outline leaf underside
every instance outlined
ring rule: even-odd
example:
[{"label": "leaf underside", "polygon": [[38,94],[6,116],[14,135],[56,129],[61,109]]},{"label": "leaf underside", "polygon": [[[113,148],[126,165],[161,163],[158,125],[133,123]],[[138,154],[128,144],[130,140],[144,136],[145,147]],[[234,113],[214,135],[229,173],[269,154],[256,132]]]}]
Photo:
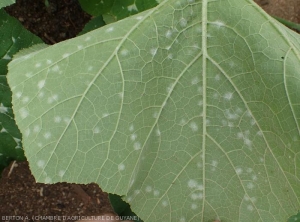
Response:
[{"label": "leaf underside", "polygon": [[4,7],[8,6],[15,3],[15,0],[1,0],[0,3],[0,9]]},{"label": "leaf underside", "polygon": [[300,46],[299,35],[287,29],[263,12],[256,4],[249,0],[202,0],[168,0],[152,9],[73,39],[16,59],[9,64],[9,84],[13,90],[13,102],[17,123],[22,131],[26,156],[30,163],[32,172],[39,182],[51,183],[61,181],[81,183],[97,182],[105,191],[124,195],[124,199],[131,204],[132,210],[145,221],[210,221],[214,220],[251,222],[256,221],[286,221],[288,217],[296,213],[300,206],[300,181],[299,99],[300,82],[299,70]]}]

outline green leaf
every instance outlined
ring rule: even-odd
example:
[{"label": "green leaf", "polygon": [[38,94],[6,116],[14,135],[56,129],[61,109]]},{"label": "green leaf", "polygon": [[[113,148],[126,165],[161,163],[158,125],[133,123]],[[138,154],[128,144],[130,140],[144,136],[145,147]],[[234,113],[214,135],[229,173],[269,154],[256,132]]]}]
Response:
[{"label": "green leaf", "polygon": [[92,15],[97,16],[107,13],[111,10],[111,8],[114,3],[114,1],[112,0],[79,0],[79,2],[82,8],[88,13]]},{"label": "green leaf", "polygon": [[103,26],[106,25],[104,21],[103,22],[103,18],[102,16],[98,16],[93,18],[85,25],[85,26],[83,30],[78,34],[81,35],[82,35],[90,31],[94,30]]},{"label": "green leaf", "polygon": [[113,5],[110,11],[110,13],[116,20],[120,20],[122,19],[146,10],[155,7],[158,3],[157,4],[156,0],[146,0],[148,1],[142,0],[116,0]]},{"label": "green leaf", "polygon": [[298,212],[298,214],[293,216],[289,218],[288,222],[300,222],[300,212]]},{"label": "green leaf", "polygon": [[0,3],[0,9],[7,6],[15,3],[15,0],[1,0]]},{"label": "green leaf", "polygon": [[[121,215],[123,220],[127,219],[129,220],[136,219],[135,221],[143,222],[132,212],[132,211],[129,204],[124,201],[121,196],[114,194],[109,194],[109,199],[115,213],[117,213],[120,217]],[[128,217],[130,218],[125,218]]]},{"label": "green leaf", "polygon": [[[62,181],[81,183],[97,182],[105,191],[123,196],[135,213],[145,221],[212,221],[217,219],[226,222],[238,221],[249,222],[285,221],[299,209],[300,205],[300,138],[299,134],[300,114],[299,98],[300,90],[300,44],[299,35],[288,29],[267,14],[250,0],[202,0],[165,0],[157,7],[83,35],[14,60],[9,65],[9,84],[13,90],[13,104],[17,122],[24,135],[24,146],[33,174],[39,182],[52,183]],[[17,74],[21,73],[33,72],[32,77]],[[24,98],[29,98],[28,104],[23,102]]]},{"label": "green leaf", "polygon": [[[15,53],[21,49],[42,41],[38,37],[27,31],[17,20],[10,16],[2,8],[0,11],[0,37],[1,41],[0,48],[0,165],[3,166],[7,165],[10,160],[13,159],[21,160],[25,159],[22,148],[21,138],[21,134],[15,122],[13,113],[12,109],[11,98],[11,92],[7,83],[6,77],[7,71],[7,65]],[[21,71],[18,75],[25,75]]]},{"label": "green leaf", "polygon": [[103,15],[107,17],[108,15],[106,14],[108,14],[114,18],[108,20],[114,20],[116,21],[149,9],[154,7],[159,3],[155,0],[116,0],[79,0],[80,3],[82,8],[88,13],[95,16]]}]

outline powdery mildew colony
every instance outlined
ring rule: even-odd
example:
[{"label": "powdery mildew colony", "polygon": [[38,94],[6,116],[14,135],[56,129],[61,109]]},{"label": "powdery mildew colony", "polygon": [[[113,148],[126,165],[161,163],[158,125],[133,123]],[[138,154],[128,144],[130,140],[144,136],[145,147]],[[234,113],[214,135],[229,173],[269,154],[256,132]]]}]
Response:
[{"label": "powdery mildew colony", "polygon": [[[9,82],[14,92],[13,100],[17,121],[24,134],[24,144],[29,161],[37,165],[31,169],[39,181],[48,183],[65,180],[79,183],[98,182],[104,190],[123,195],[132,206],[134,211],[146,221],[205,221],[215,219],[222,219],[230,221],[283,221],[299,208],[299,194],[296,190],[299,179],[299,131],[296,98],[291,92],[295,89],[293,67],[299,68],[299,45],[293,33],[289,33],[266,15],[251,1],[232,0],[199,1],[187,0],[169,0],[150,10],[69,41],[52,46],[28,56],[15,59],[10,65]],[[15,72],[21,68],[25,75],[17,78]],[[0,111],[4,112],[6,108],[0,107]],[[127,10],[135,10],[130,6]]]}]

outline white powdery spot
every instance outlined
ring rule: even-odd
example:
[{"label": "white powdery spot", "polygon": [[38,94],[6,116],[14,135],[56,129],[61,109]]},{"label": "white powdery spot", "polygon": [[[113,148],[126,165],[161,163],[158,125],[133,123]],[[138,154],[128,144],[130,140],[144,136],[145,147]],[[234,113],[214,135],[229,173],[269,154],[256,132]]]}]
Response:
[{"label": "white powdery spot", "polygon": [[223,99],[230,100],[233,98],[233,93],[229,92],[225,93],[223,97],[225,98]]},{"label": "white powdery spot", "polygon": [[171,53],[169,54],[168,55],[168,59],[173,59],[173,54]]},{"label": "white powdery spot", "polygon": [[70,53],[64,53],[62,57],[65,58],[69,57],[70,55]]},{"label": "white powdery spot", "polygon": [[[30,135],[31,130],[28,128],[25,130],[24,136],[27,137]],[[4,128],[3,127],[3,129],[4,129]]]},{"label": "white powdery spot", "polygon": [[119,98],[123,99],[124,95],[124,94],[125,93],[121,92],[119,93],[118,94]]},{"label": "white powdery spot", "polygon": [[60,116],[55,116],[54,119],[55,124],[56,123],[60,123],[62,119]]},{"label": "white powdery spot", "polygon": [[89,37],[88,35],[85,39],[85,41],[90,41],[91,39],[90,35]]},{"label": "white powdery spot", "polygon": [[221,80],[220,79],[220,76],[221,75],[217,74],[214,79],[217,81]]},{"label": "white powdery spot", "polygon": [[157,52],[157,48],[153,48],[150,50],[150,54],[153,56],[155,56]]},{"label": "white powdery spot", "polygon": [[130,52],[126,49],[122,49],[121,52],[120,52],[122,56],[127,56],[129,53]]},{"label": "white powdery spot", "polygon": [[162,201],[162,205],[163,207],[167,207],[168,206],[168,202],[166,201]]},{"label": "white powdery spot", "polygon": [[127,201],[129,204],[132,200],[132,197],[128,196],[130,197],[127,197]]},{"label": "white powdery spot", "polygon": [[33,76],[33,73],[31,72],[29,72],[24,75],[28,78],[29,78]]},{"label": "white powdery spot", "polygon": [[212,166],[215,167],[217,167],[218,163],[218,161],[214,160],[212,162]]},{"label": "white powdery spot", "polygon": [[45,134],[43,135],[45,139],[50,139],[51,137],[51,133],[49,132],[45,132],[47,133],[43,133]]},{"label": "white powdery spot", "polygon": [[158,114],[159,115],[157,111],[153,113],[153,118],[158,118]]},{"label": "white powdery spot", "polygon": [[65,171],[64,170],[60,170],[58,173],[59,177],[63,177],[65,173]]},{"label": "white powdery spot", "polygon": [[189,125],[193,132],[194,130],[194,132],[198,131],[198,126],[195,122],[191,122]]},{"label": "white powdery spot", "polygon": [[127,6],[128,11],[130,12],[134,11],[138,11],[137,6],[134,4]]},{"label": "white powdery spot", "polygon": [[113,31],[114,29],[114,27],[111,27],[107,28],[105,32],[107,32],[108,33]]},{"label": "white powdery spot", "polygon": [[254,207],[252,205],[248,205],[247,208],[247,210],[252,211],[254,210]]},{"label": "white powdery spot", "polygon": [[184,119],[181,119],[179,124],[182,126],[186,124],[187,122],[187,120],[183,118]]},{"label": "white powdery spot", "polygon": [[10,57],[7,53],[2,59],[6,60],[10,60],[11,59],[11,55]]},{"label": "white powdery spot", "polygon": [[48,184],[51,183],[52,179],[50,177],[46,177],[44,181],[46,183],[44,184]]},{"label": "white powdery spot", "polygon": [[37,143],[37,146],[41,148],[43,145],[42,143]]},{"label": "white powdery spot", "polygon": [[156,129],[156,136],[161,136],[161,131],[158,129]]},{"label": "white powdery spot", "polygon": [[137,16],[136,19],[139,20],[143,19],[143,16]]},{"label": "white powdery spot", "polygon": [[254,188],[254,184],[251,182],[250,181],[247,185],[248,190],[249,189],[253,189]]},{"label": "white powdery spot", "polygon": [[57,72],[61,69],[58,67],[60,66],[56,65],[52,67],[52,71]]},{"label": "white powdery spot", "polygon": [[238,140],[239,139],[243,139],[243,137],[244,137],[242,132],[238,132],[237,135]]},{"label": "white powdery spot", "polygon": [[14,44],[16,40],[13,36],[12,39],[12,40]]},{"label": "white powdery spot", "polygon": [[257,199],[256,197],[252,197],[250,198],[253,203],[254,203],[258,200]]},{"label": "white powdery spot", "polygon": [[63,119],[66,124],[69,124],[71,119],[68,117],[64,117],[64,119]]},{"label": "white powdery spot", "polygon": [[134,149],[136,150],[140,150],[141,148],[141,144],[139,142],[135,142],[134,145]]},{"label": "white powdery spot", "polygon": [[45,161],[43,160],[38,160],[37,162],[37,166],[40,168],[44,168],[45,164]]},{"label": "white powdery spot", "polygon": [[38,133],[40,130],[40,126],[39,125],[35,125],[33,129],[33,132]]},{"label": "white powdery spot", "polygon": [[47,59],[46,63],[49,65],[52,64],[52,61],[48,59]]},{"label": "white powdery spot", "polygon": [[121,171],[125,170],[125,165],[122,163],[118,165],[118,170]]},{"label": "white powdery spot", "polygon": [[167,88],[166,90],[168,94],[169,93],[172,91],[174,84],[172,82]]},{"label": "white powdery spot", "polygon": [[243,171],[243,169],[239,167],[238,166],[235,170],[235,171],[237,175],[241,175]]},{"label": "white powdery spot", "polygon": [[14,137],[13,138],[17,144],[21,142],[21,139]]},{"label": "white powdery spot", "polygon": [[2,102],[0,105],[0,113],[7,113],[8,111],[8,107],[5,107]]},{"label": "white powdery spot", "polygon": [[186,219],[183,217],[182,216],[179,220],[179,222],[186,222]]},{"label": "white powdery spot", "polygon": [[84,47],[81,45],[79,45],[77,46],[78,50],[80,50]]},{"label": "white powdery spot", "polygon": [[0,132],[1,133],[7,133],[7,131],[3,126]]},{"label": "white powdery spot", "polygon": [[100,128],[99,127],[95,127],[93,130],[94,135],[95,134],[99,134],[100,132]]},{"label": "white powdery spot", "polygon": [[191,82],[192,85],[194,85],[200,82],[200,79],[198,77],[194,77]]},{"label": "white powdery spot", "polygon": [[40,93],[39,91],[38,98],[40,98],[40,99],[44,97],[44,92],[42,90]]},{"label": "white powdery spot", "polygon": [[247,170],[247,173],[250,173],[254,170],[251,168],[247,168],[246,172]]},{"label": "white powdery spot", "polygon": [[140,194],[140,190],[138,189],[134,191],[135,196],[136,195]]},{"label": "white powdery spot", "polygon": [[59,95],[55,94],[51,96],[50,96],[47,101],[49,105],[50,104],[53,103],[55,101],[57,101],[58,97],[58,96]]},{"label": "white powdery spot", "polygon": [[244,144],[248,146],[249,147],[253,146],[252,145],[252,141],[250,139],[246,138],[244,140]]},{"label": "white powdery spot", "polygon": [[20,114],[22,119],[24,119],[28,117],[29,113],[28,109],[24,107],[20,109],[19,112]]},{"label": "white powdery spot", "polygon": [[191,206],[192,211],[193,210],[196,210],[198,208],[197,204],[194,204],[194,202]]},{"label": "white powdery spot", "polygon": [[153,195],[157,197],[158,195],[159,197],[160,192],[158,190],[154,190],[153,193]]},{"label": "white powdery spot", "polygon": [[238,119],[239,115],[237,115],[237,114],[232,112],[228,109],[226,109],[225,112],[225,117],[230,120],[234,120]]},{"label": "white powdery spot", "polygon": [[146,186],[145,191],[149,193],[150,192],[152,191],[152,187],[150,186]]},{"label": "white powdery spot", "polygon": [[39,89],[42,89],[44,86],[46,81],[45,80],[41,80],[37,83],[39,84],[37,85]]},{"label": "white powdery spot", "polygon": [[196,49],[200,49],[200,47],[196,42],[194,45],[193,43],[193,47],[192,45],[193,49],[198,50]]},{"label": "white powdery spot", "polygon": [[37,68],[41,66],[41,63],[36,63],[35,66]]},{"label": "white powdery spot", "polygon": [[192,179],[191,178],[188,182],[188,187],[191,188],[196,188],[198,184],[196,180]]},{"label": "white powdery spot", "polygon": [[186,27],[187,25],[187,20],[185,18],[181,18],[179,22],[181,27]]},{"label": "white powdery spot", "polygon": [[205,121],[206,125],[209,125],[210,123],[210,121],[207,117]]},{"label": "white powdery spot", "polygon": [[211,24],[215,24],[213,25],[217,26],[218,29],[225,26],[225,23],[219,20],[216,21]]},{"label": "white powdery spot", "polygon": [[203,193],[201,192],[197,193],[193,193],[191,194],[191,198],[192,200],[203,199]]},{"label": "white powdery spot", "polygon": [[133,141],[135,141],[137,137],[138,136],[134,133],[135,134],[131,134],[130,139]]},{"label": "white powdery spot", "polygon": [[245,194],[243,199],[248,202],[250,200],[249,196]]},{"label": "white powdery spot", "polygon": [[131,133],[134,129],[134,127],[132,123],[129,128],[129,130]]},{"label": "white powdery spot", "polygon": [[165,35],[167,39],[168,38],[171,38],[172,34],[172,31],[170,30],[168,30]]},{"label": "white powdery spot", "polygon": [[22,96],[22,92],[17,92],[16,95],[17,98],[20,98]]},{"label": "white powdery spot", "polygon": [[251,177],[253,181],[257,181],[257,176],[255,174],[251,176]]}]

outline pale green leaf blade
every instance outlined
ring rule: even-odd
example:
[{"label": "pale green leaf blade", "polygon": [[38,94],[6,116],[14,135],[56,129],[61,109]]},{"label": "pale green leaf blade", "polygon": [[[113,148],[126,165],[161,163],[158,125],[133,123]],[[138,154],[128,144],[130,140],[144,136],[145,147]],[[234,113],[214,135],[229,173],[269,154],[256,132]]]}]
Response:
[{"label": "pale green leaf blade", "polygon": [[[145,221],[210,221],[214,220],[251,222],[285,221],[300,208],[300,180],[299,93],[300,48],[299,35],[289,30],[263,12],[256,4],[249,0],[213,1],[169,0],[152,9],[73,39],[38,51],[28,59],[12,61],[9,66],[9,83],[13,90],[13,103],[17,122],[24,136],[24,147],[34,175],[38,181],[46,183],[64,181],[81,183],[96,182],[106,191],[125,196],[125,200],[131,204],[133,211]],[[16,75],[21,71],[35,73],[30,77]],[[24,97],[30,98],[26,104],[22,102]]]},{"label": "pale green leaf blade", "polygon": [[[22,139],[21,134],[15,122],[13,113],[12,109],[11,98],[11,91],[7,83],[6,75],[7,73],[7,65],[12,58],[16,52],[25,47],[28,47],[32,45],[43,41],[28,31],[22,26],[18,20],[10,16],[2,8],[0,11],[0,79],[0,168],[8,164],[11,159],[15,159],[20,160],[25,159],[24,154],[22,149],[22,145],[21,141]],[[22,72],[17,75],[25,75]]]},{"label": "pale green leaf blade", "polygon": [[8,6],[15,3],[15,0],[1,0],[0,3],[0,9],[4,7]]}]

